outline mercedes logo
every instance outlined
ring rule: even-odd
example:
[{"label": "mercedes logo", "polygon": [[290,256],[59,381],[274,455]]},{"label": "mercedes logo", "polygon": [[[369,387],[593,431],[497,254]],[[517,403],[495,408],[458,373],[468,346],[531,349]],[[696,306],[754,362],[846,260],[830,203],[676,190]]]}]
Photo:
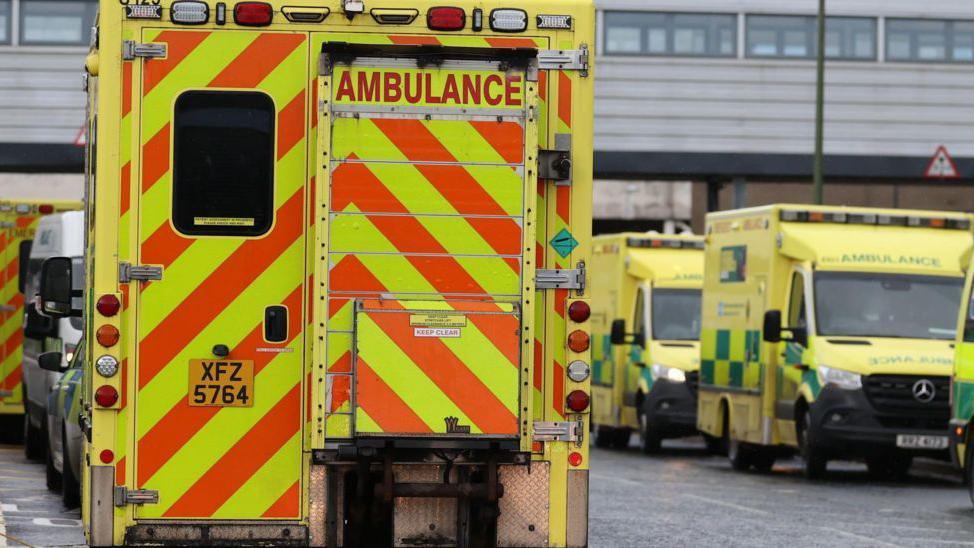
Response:
[{"label": "mercedes logo", "polygon": [[912,390],[913,395],[916,400],[922,403],[929,403],[935,398],[936,390],[934,383],[927,379],[923,379],[918,381],[913,385]]}]

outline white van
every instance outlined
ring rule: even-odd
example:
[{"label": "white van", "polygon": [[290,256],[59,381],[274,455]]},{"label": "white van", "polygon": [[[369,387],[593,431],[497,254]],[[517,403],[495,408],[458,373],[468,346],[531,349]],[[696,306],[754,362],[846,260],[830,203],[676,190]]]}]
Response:
[{"label": "white van", "polygon": [[[25,416],[25,452],[28,458],[38,460],[45,458],[47,443],[46,427],[48,394],[62,373],[43,370],[38,366],[38,358],[42,353],[50,351],[61,351],[66,364],[70,361],[82,333],[82,318],[78,317],[55,319],[39,314],[34,305],[25,306],[23,356],[22,361]],[[38,292],[41,266],[45,259],[52,257],[70,257],[75,264],[74,273],[83,273],[84,236],[85,232],[84,213],[79,210],[45,216],[40,220],[31,245],[22,247],[22,252],[29,253],[24,286],[26,300],[31,303]],[[73,284],[80,289],[83,285],[83,280],[77,279]]]}]

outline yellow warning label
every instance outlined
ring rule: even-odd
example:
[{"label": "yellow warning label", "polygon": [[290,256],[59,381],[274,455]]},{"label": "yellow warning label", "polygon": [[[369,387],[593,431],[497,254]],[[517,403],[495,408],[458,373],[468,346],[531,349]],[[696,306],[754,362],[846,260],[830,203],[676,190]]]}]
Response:
[{"label": "yellow warning label", "polygon": [[416,327],[431,327],[452,328],[465,327],[467,324],[467,317],[461,314],[445,314],[428,313],[424,314],[410,314],[410,325]]},{"label": "yellow warning label", "polygon": [[225,218],[203,217],[194,217],[194,225],[199,226],[227,226],[250,227],[255,226],[255,219],[251,218]]}]

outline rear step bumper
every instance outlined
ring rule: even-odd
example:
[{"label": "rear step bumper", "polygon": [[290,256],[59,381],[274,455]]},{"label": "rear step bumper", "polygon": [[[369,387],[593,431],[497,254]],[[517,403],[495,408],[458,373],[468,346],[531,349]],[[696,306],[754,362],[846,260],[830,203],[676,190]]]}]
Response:
[{"label": "rear step bumper", "polygon": [[328,464],[338,461],[353,461],[363,458],[375,458],[382,454],[393,453],[397,462],[416,462],[416,456],[426,456],[430,451],[445,450],[469,451],[478,454],[495,454],[499,462],[506,463],[525,464],[531,459],[530,453],[520,452],[520,444],[518,439],[477,439],[393,438],[368,437],[355,439],[328,449],[312,451],[312,464]]},{"label": "rear step bumper", "polygon": [[144,522],[128,528],[125,537],[125,545],[182,546],[230,546],[253,545],[276,546],[307,546],[309,542],[309,532],[306,526],[296,523],[273,524],[249,522],[183,522],[174,520],[163,523]]}]

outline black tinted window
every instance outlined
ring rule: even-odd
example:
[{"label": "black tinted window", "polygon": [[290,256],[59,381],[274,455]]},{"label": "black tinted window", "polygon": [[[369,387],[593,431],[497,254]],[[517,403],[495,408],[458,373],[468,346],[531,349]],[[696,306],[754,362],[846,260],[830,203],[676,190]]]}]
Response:
[{"label": "black tinted window", "polygon": [[273,102],[266,94],[253,92],[193,91],[182,94],[176,101],[174,120],[174,152],[173,179],[174,191],[173,220],[177,229],[185,234],[255,236],[267,232],[273,221],[273,186],[275,115]]}]

